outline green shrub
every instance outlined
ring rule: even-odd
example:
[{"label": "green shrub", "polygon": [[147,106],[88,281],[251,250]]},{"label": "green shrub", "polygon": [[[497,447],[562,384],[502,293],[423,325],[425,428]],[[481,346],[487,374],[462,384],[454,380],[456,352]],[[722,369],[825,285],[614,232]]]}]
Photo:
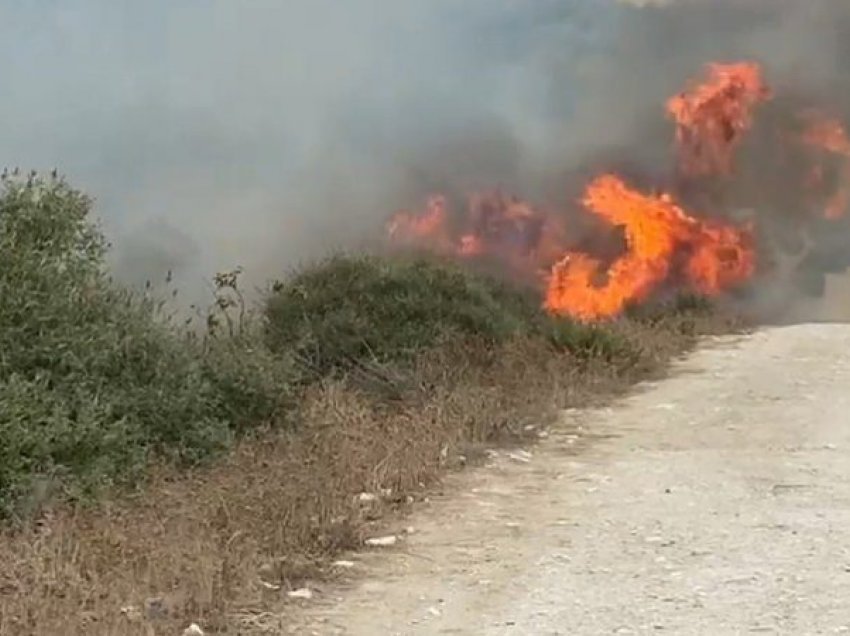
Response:
[{"label": "green shrub", "polygon": [[552,344],[558,349],[568,351],[583,361],[600,360],[621,365],[626,365],[637,360],[640,355],[640,347],[621,332],[613,330],[607,325],[603,324],[599,325],[578,323],[566,320],[551,320],[543,322],[543,333]]},{"label": "green shrub", "polygon": [[628,319],[653,324],[673,318],[692,318],[707,317],[715,314],[715,305],[711,298],[704,295],[688,291],[680,291],[671,296],[641,304],[632,305],[627,308],[625,315]]},{"label": "green shrub", "polygon": [[92,201],[57,178],[31,177],[27,179],[4,177],[0,186],[0,382],[0,515],[14,513],[36,479],[57,479],[76,495],[100,485],[137,478],[153,453],[179,463],[194,464],[227,447],[235,430],[273,416],[281,390],[268,384],[281,376],[264,372],[269,360],[239,349],[236,342],[203,348],[199,341],[188,338],[163,320],[157,303],[125,291],[109,280],[104,264],[107,245],[98,228],[88,219]]},{"label": "green shrub", "polygon": [[425,258],[383,258],[375,256],[335,256],[317,265],[301,271],[287,281],[275,285],[265,304],[267,340],[272,350],[293,352],[305,366],[318,374],[349,369],[365,361],[382,363],[405,361],[427,348],[454,338],[472,337],[496,344],[516,336],[536,336],[545,338],[558,349],[567,350],[584,359],[628,356],[634,353],[626,339],[603,326],[583,325],[567,319],[550,317],[541,310],[539,295],[532,290],[523,290],[489,277],[471,273],[456,265],[435,262]]}]

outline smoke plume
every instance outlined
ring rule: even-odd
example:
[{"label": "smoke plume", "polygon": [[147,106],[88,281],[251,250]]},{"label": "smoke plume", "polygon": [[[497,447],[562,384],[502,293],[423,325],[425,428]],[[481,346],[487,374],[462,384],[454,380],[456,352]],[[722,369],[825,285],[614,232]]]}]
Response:
[{"label": "smoke plume", "polygon": [[[12,3],[0,9],[1,46],[6,65],[0,164],[60,170],[95,197],[108,234],[113,239],[116,273],[131,282],[163,278],[168,269],[191,298],[214,271],[240,265],[257,285],[294,265],[336,247],[351,247],[378,236],[388,215],[436,191],[456,193],[495,186],[541,204],[569,204],[579,182],[598,169],[616,169],[645,184],[669,186],[672,124],[663,117],[663,103],[711,61],[758,60],[773,90],[805,103],[824,105],[845,122],[850,122],[850,46],[850,6],[841,0],[675,0],[668,2],[617,2],[613,0],[543,0],[521,3],[504,0],[362,0],[356,3],[327,0],[205,0],[153,0],[135,4],[91,0],[75,3]],[[786,308],[780,298],[821,297],[826,273],[841,274],[850,262],[850,233],[841,222],[825,230],[811,222],[804,235],[814,245],[779,285],[765,282],[756,299],[770,312]],[[721,201],[727,216],[740,201],[752,205],[751,191],[768,192],[755,212],[770,256],[801,254],[799,213],[788,205],[782,166],[748,179]],[[756,132],[744,152],[748,165],[771,162],[770,147]],[[785,101],[766,108],[768,118],[786,118]],[[830,317],[850,318],[849,305],[829,305]],[[804,306],[807,319],[826,309],[822,299]]]}]

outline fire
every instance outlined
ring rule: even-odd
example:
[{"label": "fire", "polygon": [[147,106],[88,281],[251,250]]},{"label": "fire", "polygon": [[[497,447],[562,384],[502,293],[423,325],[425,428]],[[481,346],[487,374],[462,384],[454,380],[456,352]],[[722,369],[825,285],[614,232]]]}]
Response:
[{"label": "fire", "polygon": [[813,110],[800,114],[804,129],[797,139],[805,146],[814,151],[817,156],[813,158],[814,164],[809,175],[808,186],[814,190],[823,190],[825,186],[828,159],[837,160],[836,176],[838,182],[831,195],[827,195],[822,207],[822,214],[825,218],[835,220],[844,216],[850,203],[850,139],[844,126],[837,119]]},{"label": "fire", "polygon": [[683,274],[693,289],[712,294],[751,276],[754,265],[754,257],[746,233],[727,226],[709,226],[690,216],[667,194],[656,196],[642,194],[630,188],[616,175],[602,175],[588,185],[583,201],[586,208],[610,224],[624,227],[628,250],[605,271],[599,260],[580,253],[568,253],[553,268],[549,278],[544,305],[552,313],[570,315],[583,319],[595,319],[620,313],[628,303],[645,301],[653,291],[669,277],[674,267],[674,256],[680,252],[689,254]]},{"label": "fire", "polygon": [[800,115],[806,124],[804,131],[801,136],[801,141],[811,146],[821,148],[826,151],[846,157],[850,157],[850,140],[844,127],[838,120],[814,111],[808,111]]},{"label": "fire", "polygon": [[732,64],[710,64],[707,68],[708,76],[705,81],[669,99],[666,104],[668,115],[676,122],[676,139],[679,151],[680,166],[684,173],[691,176],[730,175],[733,170],[735,152],[744,134],[752,125],[754,108],[761,102],[768,98],[770,93],[762,78],[760,67],[756,63],[747,62]]},{"label": "fire", "polygon": [[716,294],[747,279],[753,272],[755,260],[748,231],[719,223],[709,223],[689,215],[668,195],[645,195],[631,188],[616,175],[602,175],[587,185],[582,204],[611,227],[623,227],[627,251],[606,268],[598,258],[568,249],[563,226],[554,217],[541,212],[525,201],[496,194],[476,195],[470,198],[464,216],[465,222],[454,237],[448,225],[449,215],[445,197],[433,196],[420,214],[401,212],[390,219],[389,230],[391,236],[461,258],[498,257],[513,270],[538,277],[546,287],[544,305],[550,312],[588,320],[617,315],[628,303],[644,301],[675,272],[692,289],[708,294]]},{"label": "fire", "polygon": [[404,212],[395,215],[387,225],[387,232],[390,238],[401,245],[412,247],[425,247],[441,253],[445,252],[449,249],[450,243],[448,231],[448,218],[446,198],[440,194],[430,197],[423,212],[415,215]]},{"label": "fire", "polygon": [[[708,64],[706,78],[666,102],[666,114],[674,120],[677,151],[676,178],[670,193],[645,193],[636,189],[615,173],[600,174],[588,183],[579,202],[581,210],[623,237],[616,247],[618,254],[598,254],[568,220],[576,218],[562,211],[543,210],[522,199],[497,192],[472,194],[463,205],[454,210],[445,196],[433,195],[420,212],[400,212],[391,218],[387,230],[393,244],[422,247],[457,259],[484,259],[501,263],[510,273],[535,282],[542,290],[544,307],[553,314],[568,315],[581,320],[594,320],[616,316],[631,304],[644,302],[663,289],[683,288],[714,296],[749,282],[757,272],[754,225],[737,226],[725,221],[722,208],[710,216],[689,210],[675,187],[712,179],[726,185],[736,178],[735,156],[748,131],[754,126],[757,106],[773,96],[757,63]],[[800,182],[807,183],[821,216],[834,220],[844,215],[850,202],[850,137],[839,120],[814,111],[800,113],[800,129],[790,138],[802,154],[808,174]]]},{"label": "fire", "polygon": [[450,228],[449,207],[446,198],[440,195],[432,196],[420,213],[399,212],[390,219],[386,229],[393,243],[403,246],[423,247],[439,253],[465,259],[497,259],[509,265],[513,270],[532,275],[543,263],[552,261],[563,253],[561,240],[562,232],[555,218],[536,209],[529,203],[515,197],[509,197],[497,192],[474,194],[469,198],[461,216],[461,222]]}]

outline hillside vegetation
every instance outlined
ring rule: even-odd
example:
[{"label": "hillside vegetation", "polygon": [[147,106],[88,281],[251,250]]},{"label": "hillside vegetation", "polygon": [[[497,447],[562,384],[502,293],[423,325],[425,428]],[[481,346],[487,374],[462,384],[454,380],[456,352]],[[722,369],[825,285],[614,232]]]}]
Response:
[{"label": "hillside vegetation", "polygon": [[[234,608],[274,601],[253,592],[259,571],[273,589],[286,589],[317,573],[328,556],[357,545],[383,515],[351,504],[359,491],[394,493],[385,505],[402,502],[474,451],[475,445],[501,439],[527,441],[564,407],[595,399],[655,371],[706,331],[728,327],[703,300],[683,296],[669,304],[634,309],[627,319],[587,326],[542,313],[536,293],[421,256],[339,255],[318,262],[270,285],[257,307],[244,306],[236,272],[217,275],[209,310],[200,325],[171,320],[163,301],[126,289],[109,277],[106,240],[90,216],[93,202],[62,179],[3,177],[0,193],[0,513],[8,529],[0,544],[0,634],[169,633],[190,619],[221,630],[248,619]],[[165,617],[118,611],[177,590]]]}]

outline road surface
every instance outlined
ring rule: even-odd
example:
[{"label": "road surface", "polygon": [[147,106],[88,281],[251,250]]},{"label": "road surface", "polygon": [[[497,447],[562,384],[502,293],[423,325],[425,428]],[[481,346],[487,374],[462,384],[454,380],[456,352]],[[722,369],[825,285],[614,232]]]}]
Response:
[{"label": "road surface", "polygon": [[643,386],[610,408],[566,413],[547,439],[524,454],[503,452],[487,466],[450,477],[444,494],[403,522],[416,530],[397,547],[354,556],[357,563],[350,585],[319,590],[300,618],[292,607],[293,634],[407,635],[742,634],[850,634],[850,326],[821,324],[768,329],[748,336],[713,340],[676,366],[670,378]]}]

